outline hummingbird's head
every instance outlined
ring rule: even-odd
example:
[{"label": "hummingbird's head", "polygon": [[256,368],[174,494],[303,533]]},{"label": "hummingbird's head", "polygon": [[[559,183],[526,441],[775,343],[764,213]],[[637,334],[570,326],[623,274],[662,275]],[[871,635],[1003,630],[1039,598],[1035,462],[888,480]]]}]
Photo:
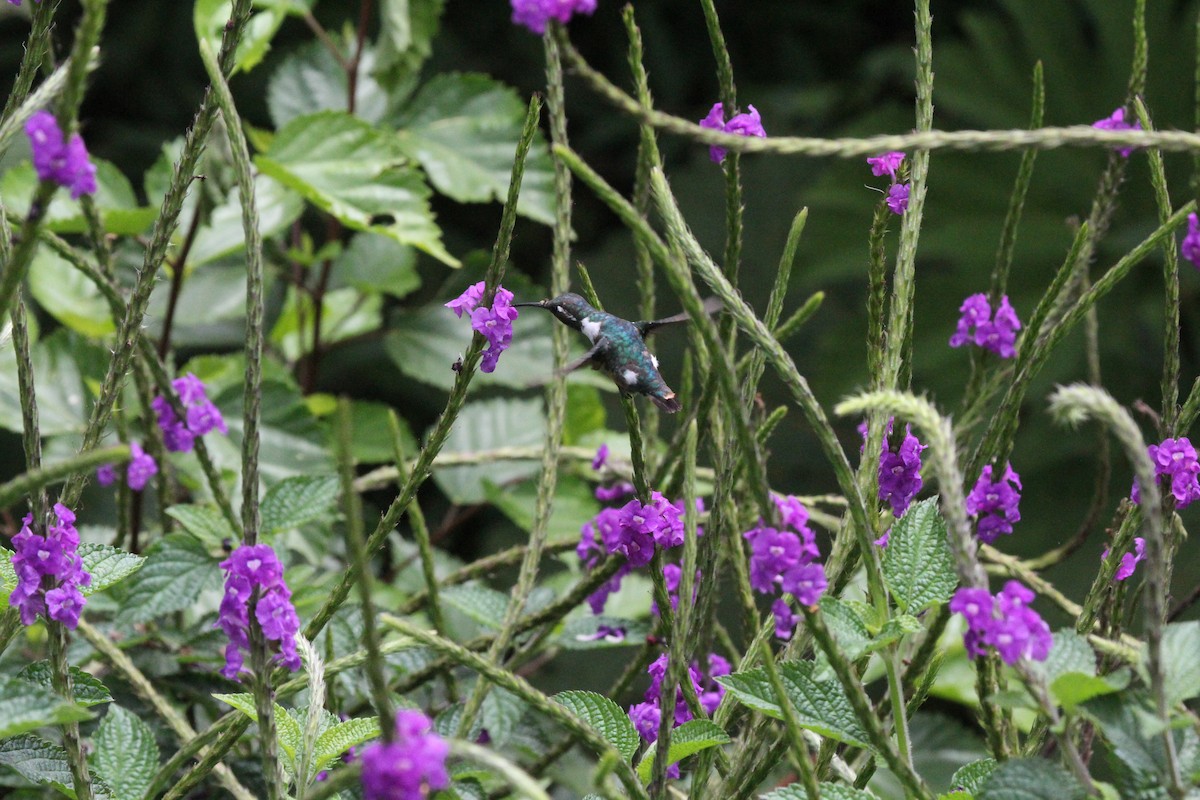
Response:
[{"label": "hummingbird's head", "polygon": [[577,330],[581,329],[582,321],[589,315],[597,311],[580,295],[573,293],[565,293],[554,298],[535,302],[513,304],[517,306],[534,306],[546,309],[562,322],[572,328]]}]

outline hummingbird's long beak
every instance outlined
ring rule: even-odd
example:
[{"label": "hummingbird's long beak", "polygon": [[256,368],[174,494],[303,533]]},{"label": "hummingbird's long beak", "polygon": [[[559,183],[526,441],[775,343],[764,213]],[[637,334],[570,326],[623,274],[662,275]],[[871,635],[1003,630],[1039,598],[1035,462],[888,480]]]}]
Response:
[{"label": "hummingbird's long beak", "polygon": [[539,307],[544,308],[547,301],[541,300],[542,301],[527,302],[515,303],[511,305],[514,307]]}]

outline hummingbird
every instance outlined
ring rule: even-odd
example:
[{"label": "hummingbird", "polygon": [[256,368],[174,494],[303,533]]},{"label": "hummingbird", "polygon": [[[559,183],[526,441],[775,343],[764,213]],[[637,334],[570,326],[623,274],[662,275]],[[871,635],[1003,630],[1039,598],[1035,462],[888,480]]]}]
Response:
[{"label": "hummingbird", "polygon": [[[595,308],[579,294],[567,293],[548,300],[518,303],[513,306],[537,307],[545,309],[567,326],[586,335],[592,346],[586,353],[563,367],[559,374],[566,374],[587,364],[609,375],[623,394],[640,394],[646,396],[661,409],[669,413],[677,413],[682,406],[660,374],[658,360],[647,348],[645,339],[659,327],[688,321],[688,315],[683,313],[657,320],[632,322]],[[714,313],[722,307],[719,300],[712,298],[704,304],[708,313]]]}]

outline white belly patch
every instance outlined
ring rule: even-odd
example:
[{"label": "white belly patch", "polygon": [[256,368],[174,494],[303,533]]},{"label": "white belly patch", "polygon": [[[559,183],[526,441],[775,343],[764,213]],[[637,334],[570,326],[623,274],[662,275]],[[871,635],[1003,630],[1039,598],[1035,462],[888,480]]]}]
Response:
[{"label": "white belly patch", "polygon": [[594,344],[600,333],[600,326],[599,322],[589,319],[585,319],[581,325],[582,332],[587,336],[590,341]]}]

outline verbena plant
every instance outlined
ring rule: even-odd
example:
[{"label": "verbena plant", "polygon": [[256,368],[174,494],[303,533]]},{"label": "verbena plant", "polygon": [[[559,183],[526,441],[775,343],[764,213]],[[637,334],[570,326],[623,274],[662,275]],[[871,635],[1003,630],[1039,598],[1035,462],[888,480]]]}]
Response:
[{"label": "verbena plant", "polygon": [[[1200,736],[1190,701],[1200,694],[1200,624],[1173,622],[1195,597],[1171,604],[1172,565],[1186,532],[1176,512],[1200,497],[1200,461],[1186,436],[1200,408],[1200,382],[1180,401],[1180,260],[1200,266],[1200,226],[1192,202],[1171,201],[1162,152],[1200,152],[1199,135],[1157,131],[1142,97],[1147,71],[1145,0],[1133,3],[1134,64],[1116,112],[1092,125],[1043,128],[1042,72],[1036,69],[1029,130],[934,131],[930,2],[915,2],[916,112],[912,133],[841,140],[785,137],[739,96],[713,0],[701,0],[721,95],[699,123],[661,112],[651,97],[635,8],[622,9],[630,77],[606,76],[589,65],[568,37],[571,16],[596,12],[596,0],[512,0],[513,22],[543,36],[547,90],[527,103],[487,76],[422,73],[444,8],[441,0],[387,0],[342,34],[322,28],[305,2],[198,1],[192,12],[210,86],[190,127],[145,178],[146,206],[117,169],[88,155],[77,115],[91,71],[104,55],[105,0],[84,0],[69,54],[57,64],[48,52],[59,3],[32,3],[24,57],[0,120],[0,153],[7,153],[0,229],[0,305],[5,313],[1,424],[21,435],[26,469],[0,487],[13,538],[0,563],[0,782],[10,796],[116,797],[536,797],[1194,797],[1200,775]],[[865,249],[867,357],[860,394],[823,406],[783,343],[816,314],[822,295],[788,309],[787,290],[809,210],[797,209],[765,310],[755,311],[738,291],[743,239],[741,156],[763,153],[857,159],[880,193]],[[1028,560],[1001,549],[1021,517],[1020,465],[1011,458],[1031,384],[1070,332],[1086,331],[1093,373],[1050,394],[1049,412],[1068,426],[1094,420],[1116,443],[1113,470],[1131,476],[1130,497],[1096,508],[1110,517],[1108,547],[1090,587],[1058,588],[1045,577],[1083,538]],[[931,161],[943,150],[1022,150],[993,272],[963,304],[949,345],[970,351],[964,398],[952,415],[912,384],[916,264]],[[1066,145],[1108,149],[1092,206],[1035,307],[1016,309],[1005,291],[1038,150]],[[1158,259],[1165,283],[1161,405],[1143,427],[1097,383],[1096,305],[1137,266]],[[684,370],[664,377],[642,343],[655,327],[609,317],[584,265],[571,261],[573,196],[595,195],[626,227],[635,247],[639,317],[687,324]],[[404,375],[446,393],[443,412],[419,443],[393,408],[313,391],[330,346],[379,332]],[[416,251],[449,269],[460,266],[429,210],[433,191],[460,202],[504,201],[502,221],[482,281],[450,278],[434,303],[387,314],[420,286]],[[640,131],[632,196],[613,189],[568,142],[566,71]],[[706,146],[725,179],[725,247],[706,253],[681,212],[657,144],[666,135]],[[417,494],[429,477],[455,506],[494,506],[529,534],[527,543],[464,563],[438,548]],[[256,67],[285,19],[305,20],[315,41],[279,64],[267,91],[272,130],[244,124],[226,79]],[[1097,260],[1130,159],[1146,159],[1158,214],[1145,237],[1111,265]],[[836,495],[768,483],[768,446],[781,425],[803,425],[816,438]],[[543,692],[545,668],[559,657],[615,654],[626,660],[607,691]],[[538,289],[506,269],[518,215],[553,228],[550,286]],[[938,769],[947,747],[918,732],[924,705],[937,702],[976,726]],[[242,353],[207,354],[196,323],[244,330]],[[609,430],[597,387],[617,388],[625,429]],[[767,409],[757,387],[769,370],[789,394],[785,405]],[[829,413],[860,422],[861,439],[838,441]],[[482,382],[521,391],[519,399],[470,399]],[[1074,623],[1053,633],[1038,611],[1056,606]],[[572,327],[588,338],[588,352],[572,361]],[[604,375],[564,375],[591,363]],[[384,492],[382,515],[363,509]]]}]

